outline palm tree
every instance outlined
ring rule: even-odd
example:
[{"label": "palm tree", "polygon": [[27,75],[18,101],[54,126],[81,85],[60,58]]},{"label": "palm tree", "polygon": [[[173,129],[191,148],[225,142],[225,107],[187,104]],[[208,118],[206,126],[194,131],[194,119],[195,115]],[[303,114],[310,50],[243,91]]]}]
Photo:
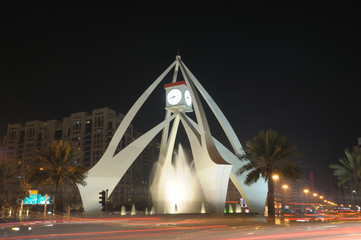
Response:
[{"label": "palm tree", "polygon": [[266,131],[260,131],[251,141],[247,141],[244,148],[244,154],[238,157],[242,161],[249,161],[239,169],[237,173],[239,175],[247,172],[247,175],[244,184],[246,185],[250,185],[256,182],[263,177],[268,184],[267,204],[268,208],[268,216],[273,218],[275,213],[274,204],[274,183],[272,176],[276,174],[295,181],[301,177],[301,169],[293,160],[301,156],[296,149],[296,145],[290,142],[286,137],[280,136],[273,130],[268,130]]},{"label": "palm tree", "polygon": [[86,185],[85,181],[87,169],[78,164],[79,160],[82,156],[82,152],[70,146],[68,143],[61,140],[54,142],[44,149],[40,150],[37,156],[37,162],[30,173],[30,182],[48,188],[53,188],[55,199],[54,203],[55,207],[55,212],[59,213],[63,211],[63,189],[66,187],[70,187],[73,189],[77,189],[77,184]]},{"label": "palm tree", "polygon": [[361,186],[361,149],[356,145],[353,149],[352,154],[349,149],[345,149],[345,153],[346,157],[339,159],[339,164],[331,164],[329,167],[334,170],[333,175],[337,178],[338,186],[347,185],[351,188],[356,191],[357,197],[360,196]]},{"label": "palm tree", "polygon": [[0,202],[3,206],[10,207],[16,204],[16,199],[23,199],[28,193],[29,188],[30,190],[30,185],[26,183],[20,175],[20,171],[14,167],[6,161],[0,162]]}]

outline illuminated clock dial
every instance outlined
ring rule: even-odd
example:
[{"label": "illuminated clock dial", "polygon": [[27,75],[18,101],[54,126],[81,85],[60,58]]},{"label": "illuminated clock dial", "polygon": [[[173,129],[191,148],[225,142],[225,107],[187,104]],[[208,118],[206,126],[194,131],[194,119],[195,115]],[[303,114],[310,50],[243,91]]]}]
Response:
[{"label": "illuminated clock dial", "polygon": [[170,90],[167,96],[167,100],[170,105],[175,105],[179,103],[181,101],[182,97],[182,92],[178,89],[173,89],[171,90]]},{"label": "illuminated clock dial", "polygon": [[186,104],[189,106],[191,106],[192,102],[191,96],[189,90],[185,90],[184,95]]}]

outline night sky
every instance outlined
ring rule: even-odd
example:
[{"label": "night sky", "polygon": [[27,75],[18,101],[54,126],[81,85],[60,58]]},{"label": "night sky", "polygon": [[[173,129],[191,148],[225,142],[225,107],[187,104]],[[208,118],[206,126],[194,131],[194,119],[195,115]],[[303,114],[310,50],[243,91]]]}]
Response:
[{"label": "night sky", "polygon": [[[300,6],[269,5],[189,4],[169,4],[99,5],[50,6],[38,5],[0,5],[0,75],[1,83],[0,106],[0,137],[5,136],[8,123],[21,123],[32,120],[61,119],[75,112],[88,111],[106,106],[125,114],[144,91],[174,60],[178,49],[184,62],[214,99],[232,125],[242,144],[249,140],[261,130],[274,129],[297,144],[299,151],[304,154],[303,165],[328,169],[328,165],[344,156],[343,150],[357,144],[357,138],[361,137],[360,90],[360,22],[360,12],[356,6],[324,5]],[[161,84],[135,119],[136,128],[144,131],[164,119],[165,93]],[[211,127],[215,125],[214,135],[222,133],[210,117]]]}]

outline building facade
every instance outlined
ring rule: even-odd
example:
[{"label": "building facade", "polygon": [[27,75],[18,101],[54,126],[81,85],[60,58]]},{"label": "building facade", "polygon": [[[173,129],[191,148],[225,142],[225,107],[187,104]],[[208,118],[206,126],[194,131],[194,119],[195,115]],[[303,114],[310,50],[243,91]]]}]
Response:
[{"label": "building facade", "polygon": [[[21,171],[22,177],[26,176],[36,158],[36,154],[40,149],[45,147],[55,141],[62,140],[69,142],[72,146],[83,152],[84,156],[80,159],[79,164],[90,168],[96,164],[105,151],[124,115],[108,108],[102,108],[98,109],[94,109],[91,113],[83,112],[74,113],[69,116],[62,119],[62,121],[57,120],[39,121],[38,120],[26,122],[25,124],[8,124],[7,133],[4,139],[2,158]],[[113,192],[109,199],[111,205],[117,208],[121,205],[129,205],[138,203],[145,206],[150,204],[149,183],[149,179],[152,166],[157,159],[157,141],[153,140],[134,163],[121,180]],[[132,123],[128,128],[118,147],[119,151],[127,146],[139,136],[133,128]]]}]

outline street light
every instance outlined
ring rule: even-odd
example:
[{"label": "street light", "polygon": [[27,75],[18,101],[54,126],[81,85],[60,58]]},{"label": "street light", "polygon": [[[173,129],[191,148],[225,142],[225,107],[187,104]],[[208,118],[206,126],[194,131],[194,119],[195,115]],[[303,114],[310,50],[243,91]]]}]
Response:
[{"label": "street light", "polygon": [[276,174],[275,174],[271,176],[273,177],[272,178],[275,182],[274,188],[274,192],[276,204],[278,210],[279,212],[279,207],[277,201],[278,203],[277,198],[277,181],[279,178],[280,177]]},{"label": "street light", "polygon": [[354,205],[358,204],[358,196],[355,189],[354,191],[353,189],[352,193],[352,197],[353,203]]},{"label": "street light", "polygon": [[284,184],[286,185],[282,185],[282,187],[284,190],[284,198],[282,199],[284,199],[283,203],[283,207],[285,208],[286,200],[287,195],[286,192],[288,188],[288,185]]},{"label": "street light", "polygon": [[313,197],[316,198],[316,200],[315,198],[316,202],[314,203],[317,203],[317,196],[319,195],[317,193],[313,193]]},{"label": "street light", "polygon": [[309,190],[308,189],[304,189],[304,193],[306,194],[305,201],[305,209],[306,207],[307,199],[307,195],[309,192]]}]

